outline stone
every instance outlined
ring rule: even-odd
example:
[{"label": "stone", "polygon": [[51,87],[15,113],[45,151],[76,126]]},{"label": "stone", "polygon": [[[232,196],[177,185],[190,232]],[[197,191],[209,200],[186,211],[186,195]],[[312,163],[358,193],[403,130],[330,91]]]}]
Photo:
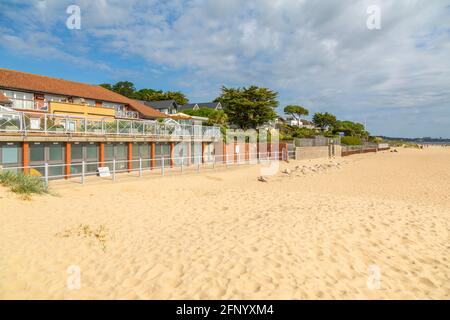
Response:
[{"label": "stone", "polygon": [[266,178],[262,176],[260,176],[259,178],[258,176],[258,181],[263,182],[268,182],[267,178]]}]

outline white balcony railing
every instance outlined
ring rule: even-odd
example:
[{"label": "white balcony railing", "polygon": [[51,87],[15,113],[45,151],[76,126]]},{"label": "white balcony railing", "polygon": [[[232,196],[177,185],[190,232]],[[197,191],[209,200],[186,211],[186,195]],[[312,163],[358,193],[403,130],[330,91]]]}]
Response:
[{"label": "white balcony railing", "polygon": [[216,140],[221,137],[220,127],[171,123],[162,123],[157,121],[143,120],[134,120],[103,118],[94,118],[71,116],[58,115],[43,113],[19,112],[0,111],[0,132],[13,132],[26,134],[30,133],[84,135],[104,135],[140,136],[161,137],[172,139],[191,139],[196,140],[201,139]]},{"label": "white balcony railing", "polygon": [[36,110],[37,111],[48,111],[48,102],[23,99],[12,98],[8,98],[12,101],[12,107],[16,109]]},{"label": "white balcony railing", "polygon": [[134,119],[138,119],[139,117],[139,113],[135,111],[130,111],[116,110],[116,117],[121,118]]}]

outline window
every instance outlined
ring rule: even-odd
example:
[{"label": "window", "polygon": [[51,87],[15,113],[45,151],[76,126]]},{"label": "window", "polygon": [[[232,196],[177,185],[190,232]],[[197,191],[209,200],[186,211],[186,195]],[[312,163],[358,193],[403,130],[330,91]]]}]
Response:
[{"label": "window", "polygon": [[114,145],[112,144],[106,144],[105,147],[105,159],[111,160],[114,159]]},{"label": "window", "polygon": [[135,142],[132,146],[132,158],[135,159],[139,159],[140,155],[139,151],[140,147],[140,145],[136,143]]},{"label": "window", "polygon": [[164,158],[164,163],[166,166],[170,164],[170,147],[168,143],[156,143],[155,153],[157,161],[157,165],[160,166],[162,165],[161,160],[163,156]]},{"label": "window", "polygon": [[123,111],[125,110],[125,106],[122,104],[107,102],[103,102],[102,105],[103,107],[108,108],[115,109],[117,111]]},{"label": "window", "polygon": [[4,90],[5,95],[13,102],[13,108],[22,109],[33,109],[34,105],[34,94],[32,93],[28,93],[16,91]]},{"label": "window", "polygon": [[96,101],[94,100],[86,99],[85,102],[87,105],[95,107],[96,105]]},{"label": "window", "polygon": [[82,171],[82,166],[81,164],[84,160],[86,164],[85,169],[87,173],[96,172],[99,166],[98,161],[99,161],[98,156],[98,143],[75,143],[72,145],[72,149],[71,156],[73,165],[71,167],[71,172],[74,174],[80,174]]},{"label": "window", "polygon": [[82,161],[83,157],[83,148],[81,144],[73,144],[71,147],[71,157],[72,161]]},{"label": "window", "polygon": [[50,144],[49,149],[49,160],[52,161],[62,161],[63,159],[63,148],[61,144],[57,143],[52,143],[54,144]]},{"label": "window", "polygon": [[201,160],[202,154],[202,144],[197,142],[192,142],[191,145],[191,162],[195,164],[201,163],[202,159]]},{"label": "window", "polygon": [[150,146],[148,143],[144,143],[139,146],[139,154],[140,158],[146,160],[142,162],[143,169],[144,168],[149,168],[150,166],[150,161],[148,160],[150,157]]},{"label": "window", "polygon": [[140,145],[140,149],[139,154],[142,159],[148,159],[150,156],[150,145],[147,143]]},{"label": "window", "polygon": [[30,118],[30,129],[33,130],[40,130],[41,128],[41,119],[39,118]]},{"label": "window", "polygon": [[115,159],[116,161],[116,169],[118,170],[122,170],[127,168],[127,161],[128,149],[127,144],[121,143],[111,143],[109,144],[105,144],[105,161],[109,163],[105,164],[112,170],[113,166],[112,160]]},{"label": "window", "polygon": [[30,143],[30,156],[29,154],[30,165],[36,167],[30,170],[37,172],[44,176],[45,172],[44,164],[47,163],[49,164],[48,170],[49,178],[56,178],[62,176],[64,172],[64,163],[65,145],[62,143],[40,143],[36,142],[34,143]]},{"label": "window", "polygon": [[66,97],[53,95],[45,95],[45,101],[47,102],[51,101],[56,102],[65,102],[67,101]]},{"label": "window", "polygon": [[125,160],[127,159],[127,146],[124,144],[119,144],[117,145],[116,146],[116,159]]},{"label": "window", "polygon": [[43,162],[45,158],[44,155],[44,145],[43,145],[39,143],[34,143],[30,145],[30,161],[33,162]]},{"label": "window", "polygon": [[[4,168],[19,167],[23,166],[22,165],[22,145],[18,143],[14,143],[10,142],[8,143],[0,143],[0,166]],[[21,169],[19,169],[14,169],[14,171],[17,171]]]},{"label": "window", "polygon": [[4,164],[18,164],[19,160],[18,146],[14,145],[4,145],[2,148],[1,163]]},{"label": "window", "polygon": [[88,144],[86,147],[86,158],[89,159],[94,160],[98,158],[98,146],[95,144]]},{"label": "window", "polygon": [[142,159],[142,168],[149,168],[150,166],[150,160],[149,162],[150,154],[150,147],[149,143],[134,143],[132,147],[132,156],[133,160],[135,160],[133,163],[133,167],[138,168],[139,164],[140,163],[136,160]]}]

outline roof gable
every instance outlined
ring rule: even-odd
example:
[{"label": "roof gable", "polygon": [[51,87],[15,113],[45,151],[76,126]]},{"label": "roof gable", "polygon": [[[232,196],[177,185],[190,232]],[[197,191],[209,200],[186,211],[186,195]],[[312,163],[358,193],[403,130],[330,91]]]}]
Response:
[{"label": "roof gable", "polygon": [[199,108],[203,108],[220,109],[222,107],[220,102],[211,102],[207,103],[199,103],[197,104]]},{"label": "roof gable", "polygon": [[155,109],[163,109],[176,108],[177,106],[177,104],[175,100],[162,100],[160,101],[139,101],[143,104],[147,106],[151,107]]},{"label": "roof gable", "polygon": [[216,109],[221,110],[222,108],[222,106],[220,102],[210,102],[208,103],[193,103],[187,104],[180,106],[180,110],[193,109],[203,109],[201,108]]}]

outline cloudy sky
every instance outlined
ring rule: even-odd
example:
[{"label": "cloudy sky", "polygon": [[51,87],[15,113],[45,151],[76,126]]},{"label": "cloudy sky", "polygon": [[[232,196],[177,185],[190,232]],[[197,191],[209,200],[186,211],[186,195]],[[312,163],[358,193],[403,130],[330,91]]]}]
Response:
[{"label": "cloudy sky", "polygon": [[[334,113],[340,118],[366,123],[369,130],[374,134],[415,137],[422,136],[450,137],[450,0],[394,0],[390,1],[310,0],[129,0],[0,0],[0,67],[97,84],[125,80],[133,81],[137,88],[147,87],[166,90],[182,90],[193,103],[213,100],[219,93],[222,85],[240,87],[254,84],[271,88],[279,92],[280,112],[286,104],[299,104],[309,108],[311,112],[326,111]],[[66,26],[67,6],[77,4],[81,10],[81,30],[69,30]],[[381,11],[381,30],[369,30],[367,7],[377,5]]]}]

